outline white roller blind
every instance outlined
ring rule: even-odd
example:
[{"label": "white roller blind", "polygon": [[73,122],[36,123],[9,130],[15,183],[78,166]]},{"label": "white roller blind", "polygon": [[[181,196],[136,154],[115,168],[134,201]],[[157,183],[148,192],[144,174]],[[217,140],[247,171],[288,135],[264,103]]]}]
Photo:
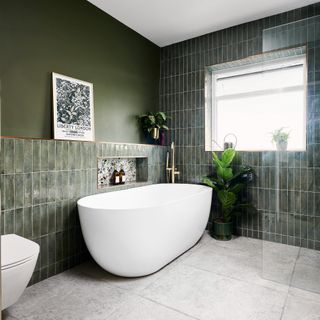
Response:
[{"label": "white roller blind", "polygon": [[305,150],[306,144],[306,125],[305,116],[306,112],[305,57],[301,56],[285,61],[244,67],[213,74],[212,89],[213,104],[212,121],[213,150],[215,142],[222,147],[226,135],[233,132],[238,138],[237,149],[250,151],[269,150],[276,150],[275,146],[271,141],[272,137],[271,132],[278,129],[283,128],[290,133],[288,144],[288,150]]}]

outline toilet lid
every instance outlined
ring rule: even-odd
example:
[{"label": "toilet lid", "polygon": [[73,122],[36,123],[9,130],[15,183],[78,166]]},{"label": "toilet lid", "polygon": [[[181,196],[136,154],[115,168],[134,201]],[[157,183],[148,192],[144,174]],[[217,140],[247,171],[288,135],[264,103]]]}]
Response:
[{"label": "toilet lid", "polygon": [[32,241],[14,234],[10,234],[6,235],[1,235],[1,270],[21,263],[29,259],[35,255],[38,255],[39,251],[39,245]]}]

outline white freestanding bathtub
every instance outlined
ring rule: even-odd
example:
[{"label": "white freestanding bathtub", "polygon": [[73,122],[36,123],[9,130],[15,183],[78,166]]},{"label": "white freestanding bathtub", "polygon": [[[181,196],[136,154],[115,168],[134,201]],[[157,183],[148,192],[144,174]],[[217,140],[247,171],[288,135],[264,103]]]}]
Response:
[{"label": "white freestanding bathtub", "polygon": [[85,242],[92,256],[101,267],[114,274],[127,277],[134,277],[147,275],[157,271],[196,244],[204,232],[209,216],[211,203],[212,189],[206,186],[187,184],[155,184],[141,187],[89,196],[78,200],[78,206],[81,226]]}]

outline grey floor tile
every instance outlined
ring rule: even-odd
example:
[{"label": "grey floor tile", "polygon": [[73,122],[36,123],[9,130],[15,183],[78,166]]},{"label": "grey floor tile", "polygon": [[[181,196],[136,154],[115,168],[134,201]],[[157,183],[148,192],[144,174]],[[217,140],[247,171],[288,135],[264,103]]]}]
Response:
[{"label": "grey floor tile", "polygon": [[141,292],[141,295],[162,304],[203,320],[212,319],[217,319],[221,320],[225,319],[279,320],[287,293],[244,282],[194,268],[183,264],[179,264],[156,282]]},{"label": "grey floor tile", "polygon": [[[280,320],[281,314],[284,320],[320,320],[320,296],[317,292],[319,285],[319,273],[320,255],[318,251],[287,246],[240,237],[228,242],[216,241],[206,234],[197,245],[155,274],[139,278],[123,278],[112,275],[90,261],[29,287],[25,292],[17,304],[4,311],[4,320],[106,320],[172,320],[204,319],[208,320],[241,319],[250,320]],[[277,283],[287,281],[295,263],[295,270],[292,276],[294,287]],[[312,291],[306,291],[298,288],[306,288]],[[273,280],[265,280],[262,276]]]},{"label": "grey floor tile", "polygon": [[245,251],[240,249],[240,244],[237,244],[236,241],[232,241],[220,244],[218,241],[212,241],[207,243],[191,254],[183,261],[183,263],[197,268],[213,272],[222,275],[229,276],[235,278],[251,280],[261,277],[262,266],[261,249],[253,250],[253,248]]},{"label": "grey floor tile", "polygon": [[305,290],[312,291],[320,294],[320,251],[313,250],[304,248],[301,248],[299,256],[297,260],[295,268],[291,286],[299,288]]},{"label": "grey floor tile", "polygon": [[188,316],[174,310],[170,309],[158,304],[143,298],[137,296],[133,296],[123,307],[117,310],[108,317],[108,320],[191,320],[195,318]]},{"label": "grey floor tile", "polygon": [[108,284],[122,289],[137,293],[155,281],[163,275],[171,266],[166,267],[160,271],[146,277],[130,278],[119,277],[109,273],[102,269],[97,264],[92,261],[84,263],[80,266],[76,267],[77,271],[82,273],[89,277],[95,278],[98,281],[103,281]]},{"label": "grey floor tile", "polygon": [[320,320],[320,295],[313,294],[309,292],[302,290],[297,290],[291,289],[288,296],[286,304],[284,310],[283,315],[281,320]]},{"label": "grey floor tile", "polygon": [[283,290],[287,290],[293,273],[295,262],[298,256],[299,248],[260,240],[240,237],[230,241],[224,242],[213,240],[207,240],[203,246],[196,250],[185,259],[182,263],[201,269],[238,279],[247,281],[253,283],[275,288],[284,285]]},{"label": "grey floor tile", "polygon": [[290,285],[295,265],[299,254],[300,248],[298,247],[265,241],[263,242],[262,265],[262,278],[266,279],[287,285]]},{"label": "grey floor tile", "polygon": [[7,310],[9,315],[15,317],[20,320],[58,320],[62,319],[77,320],[87,319],[94,320],[107,319],[108,315],[115,311],[121,304],[125,304],[130,295],[123,290],[110,286],[103,281],[99,281],[75,272],[70,271],[46,280],[45,286],[42,282],[27,289],[18,303]]}]

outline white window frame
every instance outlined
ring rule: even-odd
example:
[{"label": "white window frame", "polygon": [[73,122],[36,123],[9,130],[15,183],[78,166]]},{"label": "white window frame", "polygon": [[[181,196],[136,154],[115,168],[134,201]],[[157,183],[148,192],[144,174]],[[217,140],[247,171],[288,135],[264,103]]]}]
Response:
[{"label": "white window frame", "polygon": [[[218,79],[245,74],[270,70],[275,70],[297,65],[303,65],[304,71],[304,82],[302,86],[305,94],[304,102],[303,123],[305,129],[304,136],[304,147],[289,151],[305,151],[306,149],[307,121],[306,123],[307,113],[307,62],[306,53],[296,55],[269,59],[263,61],[250,63],[250,59],[255,61],[255,57],[264,56],[264,54],[257,56],[251,57],[233,62],[231,67],[228,63],[216,66],[209,67],[206,69],[205,82],[205,151],[218,151],[223,149],[223,146],[218,145],[216,141],[218,126],[216,114],[217,112],[217,101],[219,98],[215,97],[215,85]],[[288,92],[299,87],[301,90],[301,86],[293,87],[274,89],[270,89],[270,92]],[[258,150],[248,150],[250,149],[241,151],[255,151],[259,152],[264,151],[275,151],[270,149]],[[238,95],[244,95],[245,93],[241,94]],[[268,92],[268,90],[262,92]],[[263,66],[263,71],[261,70]]]}]

